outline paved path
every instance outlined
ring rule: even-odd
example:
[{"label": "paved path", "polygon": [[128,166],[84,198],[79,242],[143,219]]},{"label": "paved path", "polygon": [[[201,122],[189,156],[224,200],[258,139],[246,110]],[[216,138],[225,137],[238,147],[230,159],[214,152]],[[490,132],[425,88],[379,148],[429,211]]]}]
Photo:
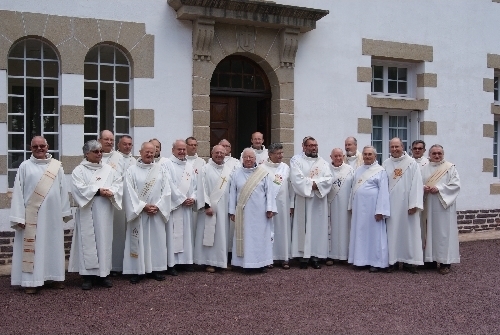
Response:
[{"label": "paved path", "polygon": [[213,274],[203,272],[183,273],[177,277],[169,277],[163,282],[146,280],[137,285],[131,285],[125,277],[116,278],[112,289],[95,288],[90,291],[81,291],[81,279],[75,274],[68,275],[66,290],[44,289],[36,295],[26,295],[21,289],[11,287],[9,276],[0,277],[0,294],[3,304],[0,328],[2,334],[44,334],[51,333],[108,334],[149,334],[153,333],[198,334],[285,333],[289,334],[360,333],[438,334],[445,333],[500,334],[500,286],[498,282],[500,271],[498,256],[500,252],[500,239],[461,242],[461,264],[452,266],[452,272],[444,277],[433,270],[421,270],[417,276],[404,271],[372,274],[365,270],[357,270],[350,266],[335,265],[317,270],[301,270],[295,267],[287,271],[275,267],[266,274],[245,275],[239,272],[225,272]]}]

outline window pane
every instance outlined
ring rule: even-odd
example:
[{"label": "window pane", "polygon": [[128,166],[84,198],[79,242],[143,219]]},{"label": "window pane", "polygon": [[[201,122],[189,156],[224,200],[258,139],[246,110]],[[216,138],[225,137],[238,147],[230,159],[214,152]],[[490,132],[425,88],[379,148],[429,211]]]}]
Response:
[{"label": "window pane", "polygon": [[244,88],[247,89],[254,89],[254,76],[244,76]]},{"label": "window pane", "polygon": [[9,152],[8,156],[9,156],[8,162],[9,160],[8,168],[18,168],[21,163],[25,160],[25,155],[24,151],[22,152]]},{"label": "window pane", "polygon": [[116,133],[128,134],[129,132],[129,119],[127,118],[118,118],[114,121],[116,121]]},{"label": "window pane", "polygon": [[407,94],[407,83],[405,82],[398,82],[398,93],[401,94]]},{"label": "window pane", "polygon": [[87,80],[98,80],[98,66],[94,64],[85,64],[84,67],[84,79]]},{"label": "window pane", "polygon": [[10,113],[19,113],[24,114],[24,98],[22,97],[9,97],[9,109]]},{"label": "window pane", "polygon": [[24,132],[24,116],[20,115],[9,115],[8,118],[8,131],[11,132]]},{"label": "window pane", "polygon": [[41,62],[36,60],[27,60],[26,63],[26,75],[30,77],[41,77]]},{"label": "window pane", "polygon": [[120,64],[127,65],[129,64],[128,59],[126,57],[120,50],[116,49],[115,54],[116,60],[116,64]]},{"label": "window pane", "polygon": [[372,66],[372,74],[373,78],[382,79],[383,79],[383,66]]},{"label": "window pane", "polygon": [[56,98],[44,98],[43,101],[43,114],[58,114],[58,99]]},{"label": "window pane", "polygon": [[85,60],[85,62],[89,62],[96,63],[98,62],[98,47],[96,47],[92,49],[87,53]]},{"label": "window pane", "polygon": [[226,60],[222,62],[216,67],[218,68],[220,72],[224,73],[225,72],[229,72],[230,70],[230,61],[228,60]]},{"label": "window pane", "polygon": [[231,63],[231,72],[236,73],[242,73],[242,61],[240,60],[233,60]]},{"label": "window pane", "polygon": [[397,93],[397,82],[395,81],[388,81],[388,93]]},{"label": "window pane", "polygon": [[45,134],[44,136],[47,141],[48,145],[49,143],[50,150],[58,150],[58,135]]},{"label": "window pane", "polygon": [[217,87],[219,86],[218,81],[218,74],[216,74],[215,71],[211,78],[210,85],[212,87]]},{"label": "window pane", "polygon": [[373,87],[372,92],[383,92],[383,80],[375,80],[377,79],[373,80]]},{"label": "window pane", "polygon": [[265,87],[264,82],[261,76],[257,76],[256,75],[255,80],[256,78],[255,89],[261,90],[265,90]]},{"label": "window pane", "polygon": [[129,97],[129,85],[127,84],[116,84],[116,92],[117,90],[116,98],[119,99],[128,99]]},{"label": "window pane", "polygon": [[84,142],[90,141],[91,140],[95,140],[97,139],[97,135],[91,134],[93,135],[84,135]]},{"label": "window pane", "polygon": [[41,80],[39,79],[26,79],[26,87],[29,88],[40,88],[41,86]]},{"label": "window pane", "polygon": [[373,126],[376,127],[382,127],[382,115],[373,115],[372,118]]},{"label": "window pane", "polygon": [[58,121],[58,116],[45,116],[43,117],[44,127],[44,132],[57,132],[59,131],[58,126],[59,122]]},{"label": "window pane", "polygon": [[113,81],[114,76],[113,67],[111,66],[100,65],[100,80],[103,81]]},{"label": "window pane", "polygon": [[127,101],[117,101],[116,104],[116,115],[119,116],[129,116],[129,102]]},{"label": "window pane", "polygon": [[103,63],[113,64],[114,62],[114,47],[106,46],[107,45],[103,45],[99,47],[100,49],[100,61],[101,65]]},{"label": "window pane", "polygon": [[407,68],[398,68],[398,80],[407,81]]},{"label": "window pane", "polygon": [[24,74],[24,60],[10,59],[8,61],[8,75],[11,76],[23,76]]},{"label": "window pane", "polygon": [[396,128],[389,128],[389,140],[395,137],[398,137],[398,129]]},{"label": "window pane", "polygon": [[401,140],[406,141],[407,139],[407,129],[399,129],[398,133],[397,134],[397,135]]},{"label": "window pane", "polygon": [[44,62],[43,65],[43,76],[46,77],[52,77],[57,78],[59,73],[59,67],[57,62]]},{"label": "window pane", "polygon": [[9,57],[24,58],[24,41],[20,41],[22,42],[17,43],[10,51],[9,53]]},{"label": "window pane", "polygon": [[388,67],[388,79],[391,80],[397,80],[397,67]]},{"label": "window pane", "polygon": [[24,134],[9,134],[8,137],[8,146],[10,150],[25,150],[24,145]]},{"label": "window pane", "polygon": [[231,86],[233,88],[242,88],[242,76],[238,74],[236,75],[232,75],[232,79]]},{"label": "window pane", "polygon": [[407,127],[407,116],[398,116],[398,126],[401,127]]},{"label": "window pane", "polygon": [[58,58],[54,50],[48,45],[44,43],[43,44],[43,58],[45,59],[58,60]]},{"label": "window pane", "polygon": [[397,127],[398,125],[398,117],[396,116],[389,116],[389,127]]},{"label": "window pane", "polygon": [[9,187],[13,187],[15,179],[15,177],[17,173],[17,171],[9,171],[8,174],[8,181]]},{"label": "window pane", "polygon": [[26,58],[32,58],[39,59],[41,58],[41,54],[42,42],[39,40],[31,39],[29,39],[25,41],[26,45]]},{"label": "window pane", "polygon": [[45,79],[44,82],[44,96],[58,96],[58,81],[56,80],[49,80]]},{"label": "window pane", "polygon": [[245,62],[243,64],[243,73],[246,74],[254,74],[254,68],[250,63],[246,62]]},{"label": "window pane", "polygon": [[98,119],[94,117],[85,117],[84,120],[84,133],[98,133]]},{"label": "window pane", "polygon": [[98,113],[98,101],[96,100],[84,100],[84,113],[86,116],[89,115],[97,115]]},{"label": "window pane", "polygon": [[97,98],[98,96],[98,83],[96,82],[85,82],[84,85],[84,97],[87,98]]},{"label": "window pane", "polygon": [[373,128],[372,139],[375,140],[382,140],[382,128]]},{"label": "window pane", "polygon": [[230,87],[230,79],[229,75],[225,74],[220,74],[219,77],[219,87]]},{"label": "window pane", "polygon": [[117,81],[124,82],[128,82],[129,80],[129,68],[127,67],[115,67],[115,80]]}]

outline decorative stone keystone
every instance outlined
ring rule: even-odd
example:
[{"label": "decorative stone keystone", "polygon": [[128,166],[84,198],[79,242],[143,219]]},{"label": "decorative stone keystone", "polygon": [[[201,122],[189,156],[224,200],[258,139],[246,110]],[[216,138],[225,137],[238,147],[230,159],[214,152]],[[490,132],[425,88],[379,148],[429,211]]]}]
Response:
[{"label": "decorative stone keystone", "polygon": [[284,28],[280,33],[280,66],[289,68],[294,67],[295,58],[298,47],[298,38],[300,30],[296,28]]}]

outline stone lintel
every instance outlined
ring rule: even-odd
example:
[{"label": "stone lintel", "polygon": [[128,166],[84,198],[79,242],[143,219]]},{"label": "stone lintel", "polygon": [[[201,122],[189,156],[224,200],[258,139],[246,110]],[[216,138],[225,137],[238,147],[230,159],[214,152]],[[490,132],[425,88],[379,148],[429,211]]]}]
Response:
[{"label": "stone lintel", "polygon": [[154,110],[152,109],[132,109],[131,112],[131,126],[134,127],[154,127]]},{"label": "stone lintel", "polygon": [[418,61],[422,61],[433,62],[433,47],[425,45],[412,44],[396,42],[391,41],[375,40],[363,38],[362,41],[362,55],[369,55],[377,57],[405,60]]},{"label": "stone lintel", "polygon": [[199,17],[209,18],[219,22],[234,24],[257,26],[276,28],[282,28],[286,27],[299,28],[302,33],[307,32],[316,28],[316,22],[329,13],[329,11],[325,10],[279,4],[268,1],[226,0],[167,0],[168,4],[176,11],[178,19],[195,21]]},{"label": "stone lintel", "polygon": [[358,118],[358,133],[363,134],[371,134],[372,132],[372,119],[370,118]]},{"label": "stone lintel", "polygon": [[483,137],[490,138],[494,138],[494,125],[492,124],[483,124]]},{"label": "stone lintel", "polygon": [[370,67],[357,67],[357,81],[360,82],[371,82],[372,80],[372,68]]},{"label": "stone lintel", "polygon": [[490,172],[490,173],[494,172],[494,162],[493,158],[483,158],[483,172]]},{"label": "stone lintel", "polygon": [[437,135],[437,122],[433,121],[424,121],[420,122],[420,135]]},{"label": "stone lintel", "polygon": [[413,110],[428,110],[429,100],[427,99],[404,99],[394,98],[376,97],[372,95],[367,95],[367,106],[374,108],[392,109]]},{"label": "stone lintel", "polygon": [[417,74],[417,87],[437,87],[437,74],[433,73],[420,73],[422,74]]}]

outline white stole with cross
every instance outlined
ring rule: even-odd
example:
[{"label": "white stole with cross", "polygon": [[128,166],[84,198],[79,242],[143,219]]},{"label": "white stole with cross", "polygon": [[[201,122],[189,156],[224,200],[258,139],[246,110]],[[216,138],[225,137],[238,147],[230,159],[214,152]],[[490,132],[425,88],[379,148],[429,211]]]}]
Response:
[{"label": "white stole with cross", "polygon": [[208,246],[210,247],[214,245],[215,235],[215,231],[217,215],[217,209],[218,203],[225,192],[229,183],[229,179],[230,175],[233,170],[231,164],[224,164],[223,168],[220,175],[219,186],[213,190],[209,197],[209,206],[212,208],[213,216],[205,215],[205,221],[203,241],[203,246]]},{"label": "white stole with cross", "polygon": [[375,163],[369,167],[355,182],[352,190],[351,197],[352,198],[361,185],[362,185],[368,180],[384,169],[377,163]]}]

